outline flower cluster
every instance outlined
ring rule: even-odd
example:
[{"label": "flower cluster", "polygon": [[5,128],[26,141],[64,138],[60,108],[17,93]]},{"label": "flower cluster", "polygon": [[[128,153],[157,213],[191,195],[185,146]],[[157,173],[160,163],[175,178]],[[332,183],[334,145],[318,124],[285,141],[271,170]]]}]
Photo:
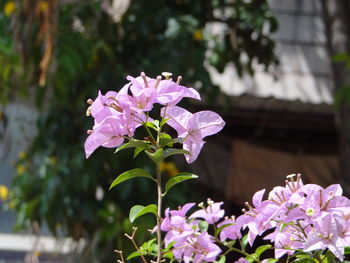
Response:
[{"label": "flower cluster", "polygon": [[342,260],[344,253],[344,247],[350,245],[350,200],[342,195],[342,188],[338,184],[329,186],[325,189],[318,185],[314,184],[303,185],[300,174],[296,175],[290,175],[285,187],[277,186],[269,194],[267,200],[262,200],[265,189],[258,192],[253,196],[253,206],[246,202],[249,210],[237,219],[244,227],[248,227],[249,231],[249,242],[252,244],[256,236],[263,234],[267,229],[276,228],[273,232],[264,238],[275,243],[275,257],[279,258],[287,253],[291,255],[298,249],[302,250],[305,252],[316,250],[324,250],[328,249],[338,258]]},{"label": "flower cluster", "polygon": [[209,234],[206,230],[202,230],[200,226],[200,221],[195,218],[202,218],[206,219],[208,223],[213,224],[222,218],[224,214],[224,210],[220,209],[222,203],[215,203],[208,199],[208,208],[203,207],[202,209],[195,212],[186,219],[186,213],[196,204],[190,203],[185,205],[177,210],[172,210],[166,209],[164,218],[161,225],[161,230],[167,232],[164,239],[166,247],[173,245],[173,254],[176,259],[180,261],[182,258],[185,263],[191,262],[189,261],[200,263],[203,261],[209,262],[213,262],[222,251],[215,243],[215,237]]},{"label": "flower cluster", "polygon": [[[344,254],[344,248],[350,244],[350,200],[342,195],[341,185],[331,185],[325,189],[315,184],[303,184],[300,175],[290,175],[285,187],[277,186],[269,194],[267,200],[263,200],[264,190],[259,191],[253,196],[252,205],[247,202],[247,210],[243,209],[244,213],[235,219],[226,217],[222,222],[224,211],[220,207],[223,202],[215,203],[209,199],[206,209],[201,203],[202,209],[195,212],[186,218],[187,211],[195,204],[187,204],[178,210],[166,211],[161,227],[161,231],[166,231],[165,242],[166,246],[173,243],[174,257],[178,260],[197,262],[204,260],[210,262],[214,261],[221,251],[217,244],[227,241],[241,239],[242,237],[241,231],[248,227],[248,242],[252,245],[256,237],[263,234],[267,230],[271,231],[263,238],[274,243],[275,251],[275,258],[281,258],[284,254],[292,255],[297,251],[308,252],[318,250],[330,250],[338,259],[343,260]],[[199,217],[209,224],[215,225],[214,229],[221,230],[216,235],[216,239],[205,231],[201,231]],[[239,262],[249,262],[245,259],[241,258]]]},{"label": "flower cluster", "polygon": [[178,133],[178,137],[182,139],[184,149],[192,154],[186,154],[186,159],[190,163],[196,159],[204,143],[203,138],[209,135],[216,133],[222,129],[225,123],[219,115],[210,111],[204,111],[193,114],[182,108],[175,105],[181,101],[184,97],[200,100],[197,90],[180,85],[181,77],[178,77],[175,83],[170,77],[171,73],[163,73],[165,80],[160,75],[156,79],[147,77],[143,72],[139,77],[126,77],[129,81],[119,92],[109,91],[103,96],[100,91],[98,96],[94,101],[89,98],[88,102],[90,105],[87,111],[87,115],[91,115],[94,119],[94,124],[93,129],[88,131],[89,136],[85,143],[85,150],[87,159],[99,146],[112,148],[117,147],[122,144],[125,138],[131,138],[138,127],[148,122],[152,121],[148,114],[156,103],[164,106],[161,110],[161,117],[167,121],[167,124],[174,128]]}]

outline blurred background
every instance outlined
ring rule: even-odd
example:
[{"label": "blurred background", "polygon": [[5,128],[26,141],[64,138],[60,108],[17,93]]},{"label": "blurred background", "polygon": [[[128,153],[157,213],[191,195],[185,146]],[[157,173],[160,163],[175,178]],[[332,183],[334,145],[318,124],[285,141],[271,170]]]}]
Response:
[{"label": "blurred background", "polygon": [[[202,102],[185,101],[191,112],[209,108],[222,115],[227,124],[221,134],[209,138],[198,160],[189,167],[182,157],[163,164],[164,176],[171,176],[179,171],[191,171],[201,176],[197,181],[179,186],[166,200],[166,205],[172,207],[191,201],[202,201],[209,197],[216,201],[225,200],[228,214],[238,214],[242,205],[258,190],[284,184],[285,175],[302,172],[304,182],[326,185],[341,183],[346,195],[350,195],[350,19],[350,2],[325,0],[196,0],[0,0],[0,262],[116,262],[115,248],[131,251],[131,244],[123,235],[131,231],[128,215],[130,207],[135,204],[148,204],[155,199],[153,186],[142,179],[135,179],[112,191],[107,190],[113,179],[121,172],[136,167],[150,169],[149,164],[142,156],[132,160],[129,150],[114,155],[112,149],[100,148],[86,161],[83,146],[93,119],[85,117],[87,98],[96,98],[98,91],[119,90],[126,82],[126,75],[137,76],[142,71],[153,78],[164,71],[183,76],[183,84],[197,89],[203,97]],[[155,222],[146,217],[136,222],[139,226],[138,239],[141,243],[149,235],[147,230]]]}]

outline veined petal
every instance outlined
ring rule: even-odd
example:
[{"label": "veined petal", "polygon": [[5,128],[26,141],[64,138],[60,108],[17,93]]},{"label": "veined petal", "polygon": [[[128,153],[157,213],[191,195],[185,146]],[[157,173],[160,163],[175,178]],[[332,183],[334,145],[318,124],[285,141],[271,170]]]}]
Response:
[{"label": "veined petal", "polygon": [[86,156],[87,159],[98,147],[103,146],[109,148],[117,147],[118,146],[124,141],[123,137],[119,136],[112,128],[110,125],[104,125],[102,124],[93,130],[92,134],[90,134],[86,140],[84,145]]},{"label": "veined petal", "polygon": [[183,95],[183,97],[193,98],[194,99],[201,100],[200,93],[199,95],[198,91],[193,88],[188,88],[184,87],[185,89]]},{"label": "veined petal", "polygon": [[183,149],[188,151],[192,154],[191,155],[187,155],[186,153],[185,157],[188,163],[191,163],[196,160],[205,142],[203,140],[201,143],[193,142],[195,141],[185,140],[183,144]]},{"label": "veined petal", "polygon": [[161,115],[170,119],[166,123],[169,125],[177,131],[179,137],[184,137],[188,131],[187,126],[188,122],[190,119],[192,115],[190,112],[180,107],[176,106],[171,106],[173,107],[165,107],[161,109]]},{"label": "veined petal", "polygon": [[200,130],[202,138],[206,137],[207,136],[212,135],[220,131],[224,127],[225,123],[223,119],[217,113],[210,111],[203,111],[193,114],[192,116],[188,123],[188,129],[191,130],[196,130],[196,129]]}]

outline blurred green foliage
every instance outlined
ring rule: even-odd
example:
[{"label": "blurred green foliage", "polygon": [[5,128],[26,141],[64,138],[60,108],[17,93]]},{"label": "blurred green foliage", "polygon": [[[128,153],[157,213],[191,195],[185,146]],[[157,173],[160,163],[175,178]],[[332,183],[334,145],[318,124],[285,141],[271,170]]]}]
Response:
[{"label": "blurred green foliage", "polygon": [[[228,63],[234,63],[239,76],[246,72],[254,74],[253,63],[263,64],[267,70],[278,62],[274,54],[274,44],[269,35],[277,29],[277,22],[269,10],[267,1],[223,0],[194,1],[190,0],[145,0],[131,1],[125,12],[120,12],[120,19],[113,19],[111,13],[111,0],[80,0],[70,1],[20,0],[14,1],[0,0],[0,84],[0,99],[3,105],[20,94],[33,94],[40,114],[37,124],[38,132],[26,156],[17,163],[18,172],[13,184],[12,207],[17,211],[17,228],[30,227],[34,222],[48,226],[51,232],[57,235],[67,235],[77,239],[82,237],[89,241],[82,262],[111,259],[113,249],[126,247],[121,237],[123,233],[130,231],[130,225],[126,218],[132,204],[147,204],[154,201],[152,185],[142,179],[124,183],[123,188],[106,191],[117,174],[134,167],[140,167],[153,171],[141,156],[130,162],[131,153],[113,155],[111,150],[99,149],[86,161],[83,146],[87,131],[92,125],[92,120],[84,117],[86,109],[85,101],[89,98],[95,98],[98,91],[118,90],[125,82],[126,75],[137,75],[142,71],[153,77],[165,70],[183,76],[185,86],[195,85],[210,104],[220,95],[219,87],[211,82],[206,64],[210,64],[221,73]],[[170,198],[170,203],[183,202],[188,192],[184,187]],[[140,235],[151,224],[147,220],[143,220]]]}]

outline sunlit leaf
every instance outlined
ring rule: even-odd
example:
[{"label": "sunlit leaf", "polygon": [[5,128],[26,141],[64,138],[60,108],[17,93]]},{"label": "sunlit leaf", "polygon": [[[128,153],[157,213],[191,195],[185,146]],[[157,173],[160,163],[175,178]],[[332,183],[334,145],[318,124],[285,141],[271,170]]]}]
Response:
[{"label": "sunlit leaf", "polygon": [[180,154],[188,154],[190,155],[191,153],[189,151],[181,149],[169,148],[168,148],[164,150],[164,154],[163,159],[164,159],[170,156]]},{"label": "sunlit leaf", "polygon": [[154,179],[148,172],[143,169],[139,168],[135,168],[135,169],[130,170],[123,173],[118,176],[112,183],[109,189],[110,189],[119,184],[125,181],[133,178],[140,177],[148,178],[152,180],[154,180]]},{"label": "sunlit leaf", "polygon": [[134,222],[135,219],[145,214],[150,213],[151,213],[157,216],[157,206],[153,204],[147,206],[146,207],[141,205],[136,205],[132,207],[130,211],[129,218],[130,222]]},{"label": "sunlit leaf", "polygon": [[191,173],[180,173],[170,179],[168,181],[165,186],[165,192],[166,192],[170,189],[177,184],[187,180],[194,179],[198,178],[198,176]]},{"label": "sunlit leaf", "polygon": [[116,149],[115,152],[116,153],[124,149],[137,147],[140,148],[145,149],[149,149],[149,145],[144,141],[138,140],[133,140],[123,144]]}]

